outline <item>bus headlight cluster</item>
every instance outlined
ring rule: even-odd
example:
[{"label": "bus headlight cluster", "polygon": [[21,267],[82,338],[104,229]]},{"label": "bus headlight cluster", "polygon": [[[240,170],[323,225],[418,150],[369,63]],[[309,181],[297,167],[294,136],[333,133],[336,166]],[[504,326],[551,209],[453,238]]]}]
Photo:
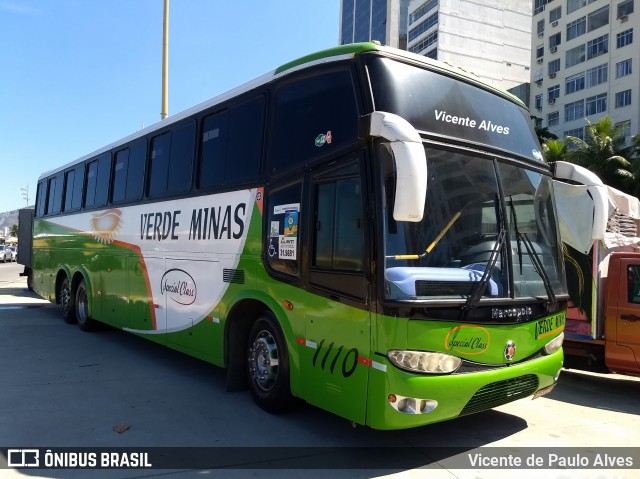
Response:
[{"label": "bus headlight cluster", "polygon": [[545,352],[548,354],[552,354],[559,350],[563,343],[564,335],[564,333],[561,333],[561,334],[552,340],[544,346]]},{"label": "bus headlight cluster", "polygon": [[458,357],[442,353],[421,351],[401,350],[390,350],[388,353],[389,360],[395,365],[401,369],[413,372],[432,374],[445,374],[454,372],[460,367],[462,360]]}]

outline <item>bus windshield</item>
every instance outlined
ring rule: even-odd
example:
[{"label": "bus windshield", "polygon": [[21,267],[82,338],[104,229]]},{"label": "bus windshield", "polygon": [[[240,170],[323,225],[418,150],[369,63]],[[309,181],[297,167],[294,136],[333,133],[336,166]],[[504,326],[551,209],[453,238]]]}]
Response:
[{"label": "bus windshield", "polygon": [[392,213],[393,170],[389,152],[382,155],[386,160],[384,231],[386,295],[389,299],[404,300],[429,299],[466,299],[473,295],[489,298],[521,298],[542,297],[550,299],[559,294],[566,294],[553,205],[551,178],[531,170],[466,153],[452,152],[425,147],[429,176],[423,221],[416,223],[394,221]]}]

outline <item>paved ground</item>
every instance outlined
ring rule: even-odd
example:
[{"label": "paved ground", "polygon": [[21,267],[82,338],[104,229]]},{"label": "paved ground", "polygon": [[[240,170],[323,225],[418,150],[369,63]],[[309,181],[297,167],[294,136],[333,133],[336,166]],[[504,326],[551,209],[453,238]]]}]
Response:
[{"label": "paved ground", "polygon": [[[547,452],[570,446],[584,452],[600,451],[605,446],[640,446],[640,382],[635,378],[569,370],[562,373],[559,385],[550,395],[534,401],[526,399],[487,412],[421,428],[404,431],[375,431],[362,427],[354,428],[345,420],[306,405],[285,416],[270,416],[255,406],[247,393],[225,393],[224,374],[220,369],[108,327],[90,334],[64,322],[57,308],[27,292],[24,279],[18,277],[19,265],[0,265],[0,447],[229,447],[230,460],[239,464],[264,463],[263,447],[298,455],[288,463],[290,467],[319,466],[318,447],[349,448],[371,454],[371,463],[408,450],[411,459],[387,469],[309,470],[256,468],[241,470],[220,469],[181,471],[153,470],[1,470],[4,459],[0,453],[0,477],[107,478],[294,477],[334,478],[345,477],[512,478],[640,478],[640,469],[584,470],[501,470],[482,468],[457,469],[447,466],[449,457],[444,457],[432,469],[418,469],[420,454],[438,453],[440,446],[470,451],[479,447],[501,447],[505,451],[529,448],[534,452]],[[126,429],[119,433],[113,427]]]}]

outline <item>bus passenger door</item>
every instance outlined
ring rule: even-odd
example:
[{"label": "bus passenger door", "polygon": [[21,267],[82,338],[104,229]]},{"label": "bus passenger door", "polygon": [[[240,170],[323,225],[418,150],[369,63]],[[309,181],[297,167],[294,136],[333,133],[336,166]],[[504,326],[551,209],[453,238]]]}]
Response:
[{"label": "bus passenger door", "polygon": [[108,253],[101,256],[101,286],[102,320],[107,323],[117,327],[124,327],[128,326],[129,305],[129,295],[127,261],[127,254]]},{"label": "bus passenger door", "polygon": [[360,158],[348,162],[339,161],[340,167],[325,168],[312,174],[310,188],[310,217],[305,224],[309,230],[305,235],[308,257],[305,262],[308,266],[307,279],[310,296],[305,306],[306,346],[301,356],[302,368],[302,381],[307,401],[361,424],[365,423],[368,376],[371,365],[370,316],[368,309],[368,285],[366,272],[365,249],[366,228],[364,198],[360,173]]}]

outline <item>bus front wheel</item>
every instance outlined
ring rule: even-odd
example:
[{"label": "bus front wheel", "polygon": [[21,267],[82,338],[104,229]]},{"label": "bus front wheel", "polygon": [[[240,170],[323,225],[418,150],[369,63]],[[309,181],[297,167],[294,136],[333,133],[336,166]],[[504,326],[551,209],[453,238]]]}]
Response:
[{"label": "bus front wheel", "polygon": [[76,319],[79,326],[83,331],[92,331],[95,327],[95,320],[89,317],[89,300],[85,281],[81,280],[76,289],[75,298],[75,307]]},{"label": "bus front wheel", "polygon": [[293,399],[290,390],[289,360],[283,333],[274,317],[264,313],[252,325],[249,335],[247,349],[247,369],[251,392],[256,403],[263,409],[272,413],[284,412],[292,407]]}]

